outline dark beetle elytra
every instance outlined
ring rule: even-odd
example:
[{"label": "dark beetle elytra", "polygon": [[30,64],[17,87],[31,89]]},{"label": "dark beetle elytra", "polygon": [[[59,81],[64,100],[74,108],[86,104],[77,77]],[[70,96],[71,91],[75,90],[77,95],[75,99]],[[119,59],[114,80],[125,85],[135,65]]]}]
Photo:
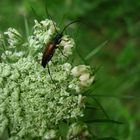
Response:
[{"label": "dark beetle elytra", "polygon": [[56,36],[52,39],[53,40],[49,42],[51,43],[46,44],[43,54],[42,61],[42,65],[45,69],[46,66],[53,56],[55,52],[55,50],[61,41],[63,36],[63,33],[68,26],[76,22],[77,22],[79,21],[74,21],[68,24],[63,28],[62,32],[59,33],[58,30]]}]

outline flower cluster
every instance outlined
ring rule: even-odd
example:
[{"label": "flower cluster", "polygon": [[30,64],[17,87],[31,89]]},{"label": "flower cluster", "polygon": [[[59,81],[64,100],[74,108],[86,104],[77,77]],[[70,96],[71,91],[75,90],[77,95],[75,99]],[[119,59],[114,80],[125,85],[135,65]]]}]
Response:
[{"label": "flower cluster", "polygon": [[[44,49],[44,44],[47,44],[55,35],[55,29],[59,29],[54,27],[55,23],[47,19],[40,22],[36,21],[33,30],[33,34],[29,36],[28,41],[24,42],[21,34],[16,30],[11,28],[5,33],[7,42],[3,45],[5,49],[3,49],[2,54],[0,58],[1,61],[0,66],[0,137],[4,137],[5,133],[7,134],[9,139],[17,140],[24,139],[29,140],[37,138],[44,138],[48,139],[47,136],[53,137],[56,135],[55,133],[58,128],[59,124],[66,122],[70,123],[79,118],[79,117],[83,117],[84,103],[84,96],[79,93],[91,85],[95,77],[91,75],[91,70],[89,66],[82,65],[76,66],[72,66],[71,62],[68,62],[66,57],[62,55],[60,51],[57,49],[52,59],[48,64],[51,70],[51,76],[55,84],[52,81],[48,72],[47,68],[44,69],[41,65],[42,49]],[[74,40],[68,36],[64,35],[64,39],[58,46],[67,57],[71,57],[73,49],[75,45]]]},{"label": "flower cluster", "polygon": [[90,133],[89,133],[87,125],[83,123],[73,123],[69,128],[68,134],[67,135],[67,139],[70,140],[68,139],[77,140],[77,138],[84,139],[84,140],[91,139]]}]

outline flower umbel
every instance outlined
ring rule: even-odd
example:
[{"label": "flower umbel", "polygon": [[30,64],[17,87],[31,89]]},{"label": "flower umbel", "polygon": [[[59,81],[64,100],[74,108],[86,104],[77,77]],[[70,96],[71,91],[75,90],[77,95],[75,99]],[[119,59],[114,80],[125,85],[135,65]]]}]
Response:
[{"label": "flower umbel", "polygon": [[[47,19],[41,22],[35,21],[33,29],[33,34],[29,37],[27,42],[24,42],[21,34],[15,29],[10,28],[6,33],[5,31],[7,43],[4,45],[5,49],[3,49],[0,59],[0,106],[0,137],[7,133],[9,139],[17,140],[24,139],[29,140],[40,137],[41,140],[44,136],[49,137],[55,137],[55,133],[58,129],[59,124],[63,122],[67,122],[72,123],[76,121],[79,117],[83,117],[84,103],[84,96],[79,92],[84,89],[85,89],[91,85],[94,78],[91,74],[91,70],[89,66],[82,65],[73,67],[67,60],[67,58],[61,54],[59,50],[56,50],[54,55],[49,63],[49,67],[51,68],[51,75],[53,79],[58,87],[56,87],[51,80],[50,76],[48,73],[47,68],[44,69],[41,65],[42,50],[44,49],[44,44],[48,44],[49,42],[55,34],[55,30],[53,22]],[[72,51],[75,45],[74,40],[68,36],[64,35],[63,40],[58,47],[59,47],[68,58],[72,55]]]}]

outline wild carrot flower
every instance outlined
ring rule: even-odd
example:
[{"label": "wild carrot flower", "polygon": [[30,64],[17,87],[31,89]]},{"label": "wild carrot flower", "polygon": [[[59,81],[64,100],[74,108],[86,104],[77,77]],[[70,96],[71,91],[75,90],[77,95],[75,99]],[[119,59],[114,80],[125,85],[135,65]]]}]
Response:
[{"label": "wild carrot flower", "polygon": [[[57,48],[54,55],[49,63],[49,66],[51,70],[51,75],[56,84],[54,85],[48,73],[47,68],[44,69],[41,65],[42,51],[44,49],[44,45],[48,43],[55,35],[55,30],[53,22],[47,19],[46,20],[39,22],[35,19],[35,24],[33,28],[33,32],[31,36],[29,36],[27,41],[24,40],[22,35],[14,28],[9,28],[2,36],[0,40],[0,48],[1,52],[0,61],[0,137],[5,137],[5,134],[7,134],[7,139],[19,140],[22,139],[30,140],[36,138],[45,139],[49,139],[54,138],[59,136],[55,133],[59,130],[59,126],[61,123],[68,122],[70,124],[74,122],[79,118],[84,116],[83,111],[85,106],[83,101],[85,97],[80,93],[91,85],[94,79],[94,76],[92,76],[90,67],[84,65],[74,66],[69,62],[68,62],[66,57],[62,55],[60,51]],[[75,45],[74,40],[65,34],[63,37],[64,39],[59,45],[60,48],[67,57],[71,57]]]}]

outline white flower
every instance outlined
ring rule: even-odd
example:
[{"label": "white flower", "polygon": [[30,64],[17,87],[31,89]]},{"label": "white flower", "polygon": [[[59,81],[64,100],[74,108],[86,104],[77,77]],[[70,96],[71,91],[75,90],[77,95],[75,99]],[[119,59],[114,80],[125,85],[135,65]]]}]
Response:
[{"label": "white flower", "polygon": [[70,126],[67,136],[67,140],[71,140],[69,139],[73,140],[71,139],[75,140],[78,140],[82,138],[85,139],[89,138],[90,136],[87,125],[82,123],[74,123]]},{"label": "white flower", "polygon": [[7,38],[9,44],[9,48],[16,48],[17,45],[21,42],[22,38],[22,37],[19,32],[15,29],[13,28],[9,28],[7,32],[4,32],[4,34],[8,36],[8,40]]},{"label": "white flower", "polygon": [[57,134],[55,130],[49,130],[49,131],[45,133],[43,140],[52,140],[57,138]]},{"label": "white flower", "polygon": [[70,63],[65,63],[63,66],[63,67],[66,72],[70,72],[70,71],[72,67]]},{"label": "white flower", "polygon": [[4,69],[0,68],[2,69],[1,73],[1,77],[6,77],[10,75],[11,71],[11,67],[8,65],[3,68]]},{"label": "white flower", "polygon": [[73,76],[78,78],[76,86],[77,84],[79,85],[75,87],[77,88],[75,88],[77,92],[80,92],[84,87],[88,87],[89,86],[93,83],[94,79],[94,76],[91,75],[91,71],[89,66],[83,65],[78,65],[80,66],[75,66],[71,71],[71,73]]},{"label": "white flower", "polygon": [[[46,20],[39,22],[35,20],[35,24],[33,28],[33,34],[29,37],[27,42],[20,43],[22,37],[14,28],[9,28],[5,34],[9,36],[6,38],[9,43],[2,52],[1,58],[2,62],[0,65],[0,119],[0,137],[8,127],[11,137],[8,139],[22,139],[24,136],[28,139],[34,139],[38,137],[43,138],[47,140],[55,138],[57,139],[56,133],[59,126],[64,120],[69,123],[71,123],[71,120],[76,120],[80,117],[83,117],[83,111],[85,106],[84,97],[80,92],[85,89],[92,84],[94,77],[92,76],[90,67],[84,65],[74,66],[69,62],[68,62],[66,57],[62,55],[59,49],[56,49],[52,58],[48,64],[50,68],[50,75],[48,72],[47,68],[43,68],[41,65],[42,53],[47,44],[55,37],[57,27],[54,27],[55,23],[54,24],[52,20]],[[73,49],[75,45],[74,40],[69,37],[64,35],[61,42],[61,43],[57,46],[61,48],[64,55],[68,56],[72,54]],[[51,74],[52,80],[50,77]]]},{"label": "white flower", "polygon": [[80,83],[81,85],[87,87],[85,86],[89,86],[93,83],[94,79],[94,76],[90,77],[90,74],[89,73],[85,73],[83,74],[79,77]]},{"label": "white flower", "polygon": [[35,24],[33,28],[34,28],[33,34],[35,35],[37,40],[40,41],[42,41],[42,43],[46,43],[47,42],[51,39],[52,35],[54,35],[56,31],[55,23],[52,21],[47,19],[45,20],[40,22],[40,23],[36,20],[35,19]]},{"label": "white flower", "polygon": [[88,71],[89,66],[83,65],[78,65],[80,66],[75,66],[71,71],[72,75],[76,77],[80,76],[80,75],[89,71],[89,69]]},{"label": "white flower", "polygon": [[73,51],[73,49],[75,45],[75,43],[73,39],[68,37],[69,36],[63,36],[62,40],[60,44],[61,47],[61,45],[64,46],[63,53],[67,56],[71,55]]}]

